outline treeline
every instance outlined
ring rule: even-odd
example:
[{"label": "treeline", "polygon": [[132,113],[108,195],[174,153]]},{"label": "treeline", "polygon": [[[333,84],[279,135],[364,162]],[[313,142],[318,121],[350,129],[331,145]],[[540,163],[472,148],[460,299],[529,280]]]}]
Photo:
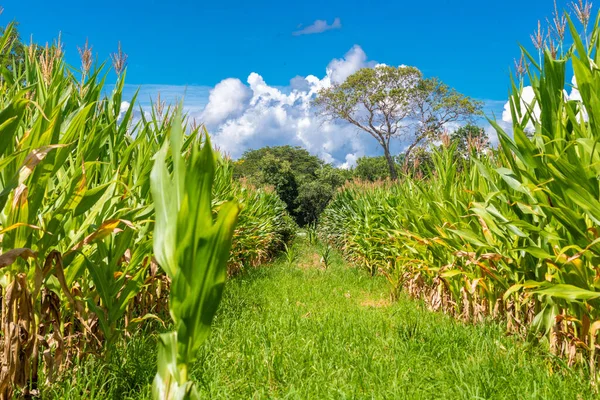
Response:
[{"label": "treeline", "polygon": [[[339,188],[349,181],[359,180],[371,182],[390,179],[390,171],[388,162],[385,156],[367,157],[360,157],[354,167],[350,169],[336,168],[300,147],[285,145],[246,151],[240,159],[234,162],[234,177],[254,186],[271,186],[285,203],[289,213],[300,226],[315,224]],[[413,150],[407,159],[405,152],[393,157],[397,168],[405,176],[410,176],[419,179],[426,179],[436,172],[432,157],[432,151],[441,145],[456,144],[455,158],[468,159],[472,151],[481,152],[489,147],[489,140],[483,128],[469,124],[441,138],[441,142],[419,147]]]}]

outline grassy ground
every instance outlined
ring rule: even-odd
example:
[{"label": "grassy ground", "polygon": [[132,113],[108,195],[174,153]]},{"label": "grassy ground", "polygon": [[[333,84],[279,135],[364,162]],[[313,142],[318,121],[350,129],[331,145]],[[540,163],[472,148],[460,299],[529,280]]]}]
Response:
[{"label": "grassy ground", "polygon": [[[393,304],[389,302],[389,289],[384,279],[370,277],[361,271],[347,267],[339,257],[334,256],[333,264],[326,270],[320,263],[316,248],[301,243],[297,245],[298,258],[291,266],[283,259],[273,265],[250,271],[229,282],[213,333],[199,356],[200,360],[192,372],[203,398],[242,399],[276,398],[303,399],[389,398],[396,399],[585,399],[594,397],[585,378],[565,367],[538,348],[504,336],[502,328],[496,325],[466,326],[440,314],[429,312],[413,300],[403,299]],[[49,398],[149,398],[155,363],[155,340],[152,334],[140,334],[128,341],[109,363],[91,360],[68,376],[67,380],[51,388],[43,388],[43,396]]]}]

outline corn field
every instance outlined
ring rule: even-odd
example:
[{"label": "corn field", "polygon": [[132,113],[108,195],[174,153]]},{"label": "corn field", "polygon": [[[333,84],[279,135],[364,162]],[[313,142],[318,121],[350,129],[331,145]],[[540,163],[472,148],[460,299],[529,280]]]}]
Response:
[{"label": "corn field", "polygon": [[[543,64],[525,53],[526,76],[536,96],[531,103],[521,97],[524,77],[513,79],[511,96],[512,136],[492,121],[499,138],[498,149],[483,152],[473,143],[468,157],[456,157],[454,146],[448,143],[433,149],[433,167],[428,178],[407,177],[396,184],[386,182],[372,183],[356,182],[343,188],[329,206],[321,220],[320,233],[343,251],[346,256],[372,272],[384,274],[392,284],[396,295],[402,290],[425,301],[431,309],[443,311],[464,321],[479,322],[492,317],[506,322],[508,332],[522,334],[543,342],[556,354],[565,357],[570,365],[578,364],[588,368],[595,383],[600,319],[600,72],[600,31],[597,20],[590,35],[580,35],[569,19],[567,26],[574,44],[560,53],[555,45],[540,50]],[[571,72],[580,98],[567,98],[565,89],[569,87]]]},{"label": "corn field", "polygon": [[[60,43],[42,48],[33,45],[26,47],[25,65],[1,70],[0,82],[0,256],[1,342],[0,399],[11,399],[16,390],[23,394],[34,393],[40,381],[53,382],[76,361],[90,354],[107,357],[116,343],[149,318],[164,318],[167,314],[169,277],[160,270],[153,256],[154,206],[150,182],[153,158],[170,136],[176,109],[164,108],[159,100],[150,111],[140,110],[140,118],[134,118],[135,97],[127,109],[121,109],[125,81],[124,56],[120,50],[113,61],[118,78],[112,90],[107,93],[105,67],[92,68],[90,49],[82,50],[82,70],[77,71],[65,64]],[[214,214],[230,200],[239,202],[241,209],[228,264],[229,274],[265,261],[275,255],[294,234],[295,226],[285,211],[285,206],[272,190],[246,187],[232,180],[232,167],[225,157],[217,155],[212,204]],[[179,128],[189,133],[183,140],[180,154],[185,158],[190,157],[191,149],[199,146],[204,129],[184,119]],[[11,52],[11,24],[0,38],[0,59]],[[169,154],[166,165],[173,165]]]}]

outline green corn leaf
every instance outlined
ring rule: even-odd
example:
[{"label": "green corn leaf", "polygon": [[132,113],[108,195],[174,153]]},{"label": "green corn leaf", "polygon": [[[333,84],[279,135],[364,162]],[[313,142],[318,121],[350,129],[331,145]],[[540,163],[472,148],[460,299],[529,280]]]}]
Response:
[{"label": "green corn leaf", "polygon": [[531,247],[521,248],[516,249],[514,250],[520,251],[524,251],[532,255],[537,258],[543,260],[548,259],[552,259],[555,257],[546,251],[541,248],[533,246],[529,246]]},{"label": "green corn leaf", "polygon": [[[207,135],[202,148],[196,141],[185,159],[181,154],[182,140],[181,118],[179,109],[171,127],[171,138],[157,155],[151,177],[152,191],[156,209],[156,221],[154,233],[154,250],[159,264],[172,279],[169,308],[177,331],[162,338],[159,344],[159,371],[155,378],[154,395],[159,396],[168,393],[185,398],[193,398],[194,389],[187,385],[187,365],[194,360],[200,346],[208,336],[213,319],[221,299],[227,275],[226,266],[239,210],[238,203],[228,202],[220,206],[217,218],[213,221],[212,204],[212,193],[216,164],[210,141]],[[168,171],[166,157],[169,144],[172,158],[173,174]]]},{"label": "green corn leaf", "polygon": [[568,284],[557,284],[555,285],[550,285],[541,289],[533,291],[533,293],[550,296],[551,297],[563,299],[570,301],[582,301],[595,299],[600,297],[600,292],[591,291],[586,289],[581,288]]}]

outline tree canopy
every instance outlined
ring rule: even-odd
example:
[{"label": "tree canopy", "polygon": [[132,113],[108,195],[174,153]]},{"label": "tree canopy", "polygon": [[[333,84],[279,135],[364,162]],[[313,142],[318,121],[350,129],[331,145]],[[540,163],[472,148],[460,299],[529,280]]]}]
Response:
[{"label": "tree canopy", "polygon": [[471,154],[472,151],[480,152],[489,147],[489,139],[484,128],[471,124],[467,124],[453,132],[450,136],[451,140],[458,143],[457,144],[456,152],[467,157]]},{"label": "tree canopy", "polygon": [[364,156],[358,158],[355,168],[353,170],[353,177],[363,180],[374,181],[388,179],[390,176],[387,160],[384,156],[372,157]]},{"label": "tree canopy", "polygon": [[393,137],[408,140],[410,144],[407,151],[407,158],[416,146],[441,134],[448,122],[470,121],[474,116],[481,113],[481,103],[459,93],[435,78],[425,78],[417,68],[408,66],[394,67],[382,65],[374,68],[364,68],[349,76],[343,83],[324,88],[319,91],[313,103],[317,108],[319,113],[327,118],[345,120],[371,135],[383,149],[392,180],[397,178],[397,167],[390,150],[390,144]]},{"label": "tree canopy", "polygon": [[286,203],[288,211],[300,226],[316,222],[319,216],[334,195],[335,189],[344,183],[350,176],[350,172],[338,169],[324,162],[301,147],[285,146],[276,146],[246,151],[240,159],[234,163],[234,177],[247,179],[249,183],[256,185],[269,185],[273,186],[282,200]]},{"label": "tree canopy", "polygon": [[296,176],[302,179],[311,176],[316,176],[316,171],[322,167],[325,163],[316,156],[312,155],[306,150],[301,147],[285,145],[283,146],[264,147],[259,149],[246,151],[242,156],[235,164],[234,177],[245,177],[251,179],[256,178],[264,166],[265,157],[272,157],[280,162],[286,162],[293,166],[294,172]]}]

